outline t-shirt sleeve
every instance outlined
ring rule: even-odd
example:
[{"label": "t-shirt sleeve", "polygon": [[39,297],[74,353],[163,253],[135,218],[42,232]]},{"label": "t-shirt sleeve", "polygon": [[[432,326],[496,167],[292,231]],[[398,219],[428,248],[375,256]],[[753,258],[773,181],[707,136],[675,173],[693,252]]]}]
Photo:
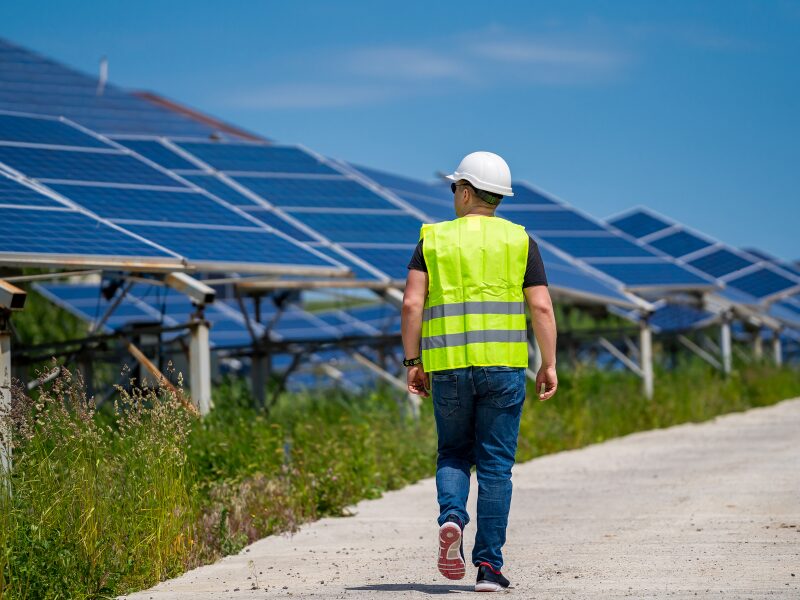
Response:
[{"label": "t-shirt sleeve", "polygon": [[539,285],[548,285],[546,274],[542,259],[539,251],[538,244],[529,235],[529,242],[527,263],[526,270],[523,281],[523,289],[529,287]]},{"label": "t-shirt sleeve", "polygon": [[427,272],[428,270],[426,265],[422,245],[424,240],[420,240],[417,245],[415,249],[411,259],[408,265],[408,269],[412,269]]}]

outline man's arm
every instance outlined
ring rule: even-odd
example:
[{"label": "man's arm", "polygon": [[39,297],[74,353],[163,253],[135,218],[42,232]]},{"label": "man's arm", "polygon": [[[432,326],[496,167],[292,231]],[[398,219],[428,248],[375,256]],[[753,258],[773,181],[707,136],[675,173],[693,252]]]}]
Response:
[{"label": "man's arm", "polygon": [[[555,317],[552,304],[547,285],[534,285],[523,289],[530,312],[534,333],[542,354],[542,364],[536,379],[537,392],[541,400],[546,400],[554,395],[558,386],[556,371],[556,338],[557,334]],[[540,394],[541,384],[545,384],[545,392]]]},{"label": "man's arm", "polygon": [[[420,346],[423,310],[428,288],[428,274],[424,271],[413,269],[409,269],[404,295],[401,313],[401,332],[405,357],[409,359],[420,356]],[[424,365],[416,365],[408,368],[407,380],[409,392],[422,396],[427,398],[429,388],[427,374],[424,369]]]}]

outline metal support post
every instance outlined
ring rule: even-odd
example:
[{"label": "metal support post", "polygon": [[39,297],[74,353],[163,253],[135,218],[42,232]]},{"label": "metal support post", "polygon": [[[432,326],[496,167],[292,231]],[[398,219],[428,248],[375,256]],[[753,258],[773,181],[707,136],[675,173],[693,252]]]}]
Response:
[{"label": "metal support post", "polygon": [[654,390],[653,371],[652,342],[652,331],[649,325],[649,318],[645,314],[640,321],[640,343],[641,367],[643,383],[643,390],[645,395],[648,399],[652,399]]},{"label": "metal support post", "polygon": [[193,404],[196,406],[201,415],[207,415],[212,406],[211,393],[211,369],[209,335],[209,324],[200,316],[195,318],[190,327],[190,389]]},{"label": "metal support post", "polygon": [[251,382],[254,401],[258,408],[263,408],[266,404],[266,389],[271,371],[271,361],[270,356],[261,350],[257,350],[251,357]]},{"label": "metal support post", "polygon": [[774,361],[776,366],[782,366],[783,361],[782,352],[782,345],[780,337],[780,331],[778,330],[773,331],[772,342],[773,355]]},{"label": "metal support post", "polygon": [[726,314],[723,318],[720,328],[720,344],[723,372],[726,376],[730,375],[732,366],[731,334],[730,323],[730,317]]},{"label": "metal support post", "polygon": [[753,355],[756,360],[761,360],[763,357],[763,340],[761,332],[761,327],[753,331]]}]

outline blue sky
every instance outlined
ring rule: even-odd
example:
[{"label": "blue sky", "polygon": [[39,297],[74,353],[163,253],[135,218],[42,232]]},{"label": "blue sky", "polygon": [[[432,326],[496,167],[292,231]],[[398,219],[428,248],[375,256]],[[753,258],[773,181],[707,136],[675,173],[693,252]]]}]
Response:
[{"label": "blue sky", "polygon": [[755,246],[786,259],[800,259],[800,67],[800,1],[598,2],[383,2],[151,1],[43,2],[30,0],[0,4],[0,35],[93,73],[101,55],[109,56],[111,81],[128,88],[150,89],[282,142],[299,142],[328,155],[425,179],[437,171],[452,170],[464,154],[478,149],[496,151],[508,160],[515,178],[525,179],[601,218],[642,203],[735,246]]}]

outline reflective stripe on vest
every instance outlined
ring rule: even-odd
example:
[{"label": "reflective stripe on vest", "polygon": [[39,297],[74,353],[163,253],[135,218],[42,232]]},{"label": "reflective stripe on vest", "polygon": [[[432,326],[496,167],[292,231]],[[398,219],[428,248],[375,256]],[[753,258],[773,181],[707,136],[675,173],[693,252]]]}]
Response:
[{"label": "reflective stripe on vest", "polygon": [[424,309],[423,318],[426,321],[432,319],[453,316],[462,316],[468,314],[524,314],[525,310],[524,306],[524,302],[507,302],[489,301],[485,302],[474,301],[458,303],[445,304]]},{"label": "reflective stripe on vest", "polygon": [[423,316],[421,347],[423,364],[427,372],[469,366],[502,365],[516,367],[528,366],[528,354],[524,298],[522,284],[527,261],[528,236],[523,227],[497,217],[465,217],[422,227],[423,251],[428,269],[429,285]]}]

